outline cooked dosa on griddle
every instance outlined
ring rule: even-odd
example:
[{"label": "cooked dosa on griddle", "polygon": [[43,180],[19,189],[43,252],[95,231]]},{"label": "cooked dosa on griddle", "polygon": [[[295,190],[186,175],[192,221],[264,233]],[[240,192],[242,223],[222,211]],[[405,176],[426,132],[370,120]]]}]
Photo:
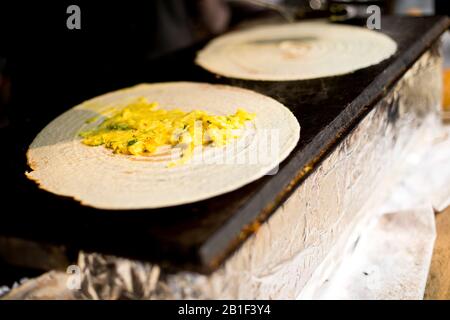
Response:
[{"label": "cooked dosa on griddle", "polygon": [[198,53],[196,63],[205,69],[213,73],[231,78],[274,81],[302,80],[341,75],[374,65],[388,58],[396,52],[397,45],[391,38],[381,33],[361,27],[339,25],[316,21],[258,27],[229,33],[212,40],[205,48]]},{"label": "cooked dosa on griddle", "polygon": [[[277,166],[292,150],[299,140],[300,127],[296,118],[288,109],[274,99],[249,90],[229,86],[184,82],[144,84],[102,95],[82,103],[59,116],[49,124],[39,133],[30,146],[27,155],[29,165],[32,170],[26,173],[29,178],[37,182],[41,188],[56,194],[71,197],[85,205],[103,209],[133,209],[165,207],[193,202],[219,195],[236,189],[261,177]],[[111,108],[120,109],[139,98],[144,98],[150,101],[157,102],[161,109],[169,110],[180,109],[187,112],[200,109],[214,115],[224,115],[233,114],[238,108],[242,108],[255,115],[234,143],[219,147],[212,145],[196,149],[196,157],[185,163],[171,167],[167,165],[172,159],[171,148],[163,148],[158,152],[147,156],[115,153],[101,145],[97,146],[90,146],[83,144],[79,133],[93,128],[103,121]]]}]

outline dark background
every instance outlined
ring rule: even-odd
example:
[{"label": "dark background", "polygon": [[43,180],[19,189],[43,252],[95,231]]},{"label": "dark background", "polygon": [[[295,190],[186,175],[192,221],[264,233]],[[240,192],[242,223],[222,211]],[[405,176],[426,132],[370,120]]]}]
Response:
[{"label": "dark background", "polygon": [[[211,20],[217,19],[214,12],[218,10],[217,6],[207,7],[198,5],[204,2],[214,3],[222,1],[172,0],[139,0],[115,1],[96,0],[22,1],[0,1],[0,75],[4,79],[0,81],[0,128],[7,112],[9,121],[17,119],[19,123],[29,117],[33,117],[38,113],[43,122],[52,118],[68,108],[86,99],[111,90],[144,81],[161,81],[162,74],[158,74],[151,62],[157,57],[187,46],[206,40],[246,19],[256,16],[265,10],[223,1],[228,8],[229,19],[226,26],[218,27]],[[80,5],[81,11],[81,30],[68,30],[66,26],[67,7],[72,4]],[[398,0],[396,1],[374,1],[384,5],[391,12],[408,12],[409,8],[428,1]],[[446,0],[436,0],[437,13],[448,13],[450,2]],[[306,5],[308,1],[290,0],[286,3]],[[36,123],[37,128],[46,123]],[[45,99],[51,93],[51,99]]]}]

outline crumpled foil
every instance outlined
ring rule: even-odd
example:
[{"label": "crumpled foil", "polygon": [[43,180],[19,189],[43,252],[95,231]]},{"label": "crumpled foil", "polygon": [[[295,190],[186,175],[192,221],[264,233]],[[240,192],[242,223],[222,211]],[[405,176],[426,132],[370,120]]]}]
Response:
[{"label": "crumpled foil", "polygon": [[417,147],[430,142],[429,138],[441,129],[439,110],[441,99],[441,56],[437,45],[425,53],[408,71],[375,107],[327,157],[278,210],[217,270],[209,275],[187,272],[172,273],[154,264],[91,253],[80,253],[78,262],[82,276],[81,289],[76,292],[76,298],[105,299],[294,299],[305,293],[314,294],[352,251],[359,237],[376,213],[373,209],[381,204],[389,185],[398,179],[405,156]]},{"label": "crumpled foil", "polygon": [[0,298],[3,300],[57,300],[70,300],[75,299],[73,291],[67,288],[66,284],[68,277],[64,272],[51,271],[37,278],[23,281],[21,285],[12,289],[12,290]]},{"label": "crumpled foil", "polygon": [[155,297],[157,284],[160,276],[160,269],[157,265],[153,265],[144,263],[132,262],[126,259],[96,254],[86,254],[82,252],[79,254],[78,265],[80,267],[83,278],[80,290],[75,293],[78,298],[91,299],[132,299],[138,297],[147,298],[151,298]]},{"label": "crumpled foil", "polygon": [[338,269],[335,275],[326,282],[320,290],[316,290],[310,299],[391,300],[416,300],[423,299],[436,235],[434,212],[432,206],[426,206],[393,213],[387,213],[380,216],[361,236],[352,255],[346,259]]}]

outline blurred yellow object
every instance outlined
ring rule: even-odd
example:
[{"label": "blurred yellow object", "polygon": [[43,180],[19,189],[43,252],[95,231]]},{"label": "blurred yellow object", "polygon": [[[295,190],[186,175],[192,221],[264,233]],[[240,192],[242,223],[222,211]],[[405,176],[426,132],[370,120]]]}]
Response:
[{"label": "blurred yellow object", "polygon": [[445,69],[443,75],[443,107],[445,111],[450,111],[450,69]]}]

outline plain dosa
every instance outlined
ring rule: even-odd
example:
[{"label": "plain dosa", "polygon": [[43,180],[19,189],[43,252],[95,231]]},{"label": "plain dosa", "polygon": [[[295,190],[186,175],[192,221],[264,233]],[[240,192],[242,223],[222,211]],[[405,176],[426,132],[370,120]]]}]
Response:
[{"label": "plain dosa", "polygon": [[213,73],[228,77],[242,79],[276,81],[301,80],[341,75],[374,65],[388,58],[396,52],[397,45],[391,38],[381,33],[361,27],[331,24],[323,22],[301,22],[297,23],[257,27],[246,30],[228,33],[213,40],[202,50],[197,55],[196,63]]}]

